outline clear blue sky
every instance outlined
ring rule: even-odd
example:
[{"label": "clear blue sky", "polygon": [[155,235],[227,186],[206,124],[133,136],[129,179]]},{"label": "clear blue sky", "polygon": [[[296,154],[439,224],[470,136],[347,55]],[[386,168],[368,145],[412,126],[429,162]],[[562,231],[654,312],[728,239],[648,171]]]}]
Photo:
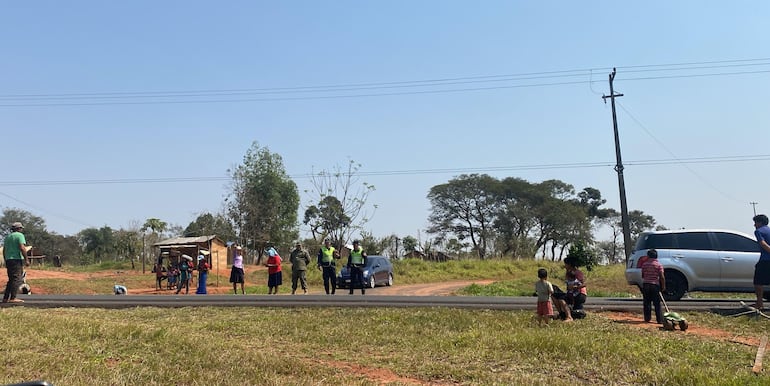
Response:
[{"label": "clear blue sky", "polygon": [[[620,209],[610,108],[600,97],[609,93],[607,75],[617,66],[618,116],[629,208],[643,210],[668,228],[724,228],[752,232],[752,201],[758,212],[770,212],[770,181],[762,171],[769,168],[770,81],[770,3],[697,1],[609,2],[439,1],[7,1],[0,3],[0,125],[2,132],[0,206],[25,209],[44,218],[50,231],[71,235],[89,226],[127,228],[152,216],[184,227],[200,213],[221,210],[228,168],[239,163],[254,140],[283,156],[287,170],[303,191],[308,186],[307,173],[359,161],[366,181],[377,187],[369,201],[379,207],[368,227],[376,235],[415,235],[427,226],[429,189],[469,169],[501,178],[513,175],[534,182],[557,178],[580,188],[598,188],[613,208]],[[129,183],[125,180],[188,178],[195,182]],[[441,169],[447,172],[387,173]],[[54,182],[99,180],[93,184]],[[432,80],[455,79],[442,85]]]}]

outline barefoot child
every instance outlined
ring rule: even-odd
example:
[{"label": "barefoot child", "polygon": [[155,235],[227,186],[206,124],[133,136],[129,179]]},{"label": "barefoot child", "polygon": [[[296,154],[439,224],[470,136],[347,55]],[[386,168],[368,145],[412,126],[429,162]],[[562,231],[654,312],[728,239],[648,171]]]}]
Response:
[{"label": "barefoot child", "polygon": [[548,275],[546,269],[540,268],[538,271],[538,276],[539,280],[535,283],[535,289],[537,296],[537,312],[538,324],[542,325],[543,323],[547,324],[553,315],[553,309],[551,301],[551,296],[553,293],[553,288],[551,283],[547,279]]}]

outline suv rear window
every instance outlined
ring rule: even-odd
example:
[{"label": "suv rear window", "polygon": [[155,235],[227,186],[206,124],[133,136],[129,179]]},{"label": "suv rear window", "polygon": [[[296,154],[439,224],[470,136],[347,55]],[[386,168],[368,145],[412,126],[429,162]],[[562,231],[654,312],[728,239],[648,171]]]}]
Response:
[{"label": "suv rear window", "polygon": [[713,250],[716,248],[713,248],[707,233],[705,232],[688,232],[676,234],[678,249],[697,250]]},{"label": "suv rear window", "polygon": [[665,233],[663,234],[643,234],[638,241],[635,250],[661,249],[676,249],[674,234],[670,233]]}]

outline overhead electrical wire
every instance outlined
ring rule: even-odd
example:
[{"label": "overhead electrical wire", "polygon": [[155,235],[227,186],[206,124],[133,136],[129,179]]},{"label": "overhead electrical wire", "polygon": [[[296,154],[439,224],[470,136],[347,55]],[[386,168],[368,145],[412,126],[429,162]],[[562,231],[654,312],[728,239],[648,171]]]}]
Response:
[{"label": "overhead electrical wire", "polygon": [[[593,79],[593,73],[601,68],[583,69],[445,78],[388,82],[375,82],[328,85],[262,88],[190,90],[184,91],[145,91],[127,92],[15,94],[0,95],[0,107],[131,105],[163,104],[214,103],[258,102],[354,98],[465,92],[532,87],[540,87],[581,84],[590,84],[601,81]],[[623,66],[619,67],[624,74],[659,72],[672,72],[672,75],[643,76],[619,79],[617,81],[631,81],[738,75],[761,74],[770,72],[770,58]],[[701,72],[707,70],[765,66],[769,68],[743,71]],[[535,80],[562,79],[566,78],[587,78],[583,80],[573,80],[509,84],[509,83]],[[485,87],[450,88],[459,85],[490,84],[488,83],[506,83]],[[407,88],[418,90],[383,92],[357,93],[361,91],[393,90]],[[684,71],[702,71],[697,73],[680,73]],[[246,98],[259,95],[266,97]],[[325,93],[335,95],[317,95]]]},{"label": "overhead electrical wire", "polygon": [[[380,171],[360,171],[355,174],[363,177],[370,176],[393,176],[439,174],[460,174],[487,173],[505,171],[517,171],[563,169],[576,169],[610,167],[615,167],[614,162],[592,162],[498,166],[477,167],[469,168],[440,168]],[[230,176],[204,176],[199,177],[132,178],[118,179],[50,180],[10,181],[0,181],[0,186],[54,186],[77,185],[142,184],[215,182],[232,180]],[[634,161],[625,161],[624,166],[649,166],[679,164],[714,163],[761,161],[770,161],[770,154],[766,155],[750,155],[684,158],[640,160]],[[298,174],[288,176],[294,179],[307,179],[316,177],[316,174]]]}]

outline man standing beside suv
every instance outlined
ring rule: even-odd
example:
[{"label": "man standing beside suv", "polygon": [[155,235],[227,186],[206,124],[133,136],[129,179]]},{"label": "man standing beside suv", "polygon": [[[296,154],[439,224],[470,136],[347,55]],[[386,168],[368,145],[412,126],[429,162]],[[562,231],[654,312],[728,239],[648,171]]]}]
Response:
[{"label": "man standing beside suv", "polygon": [[755,229],[754,234],[760,247],[760,256],[758,262],[756,263],[753,281],[756,297],[756,309],[763,310],[764,285],[770,285],[770,227],[768,227],[769,219],[765,214],[760,214],[753,217]]}]

